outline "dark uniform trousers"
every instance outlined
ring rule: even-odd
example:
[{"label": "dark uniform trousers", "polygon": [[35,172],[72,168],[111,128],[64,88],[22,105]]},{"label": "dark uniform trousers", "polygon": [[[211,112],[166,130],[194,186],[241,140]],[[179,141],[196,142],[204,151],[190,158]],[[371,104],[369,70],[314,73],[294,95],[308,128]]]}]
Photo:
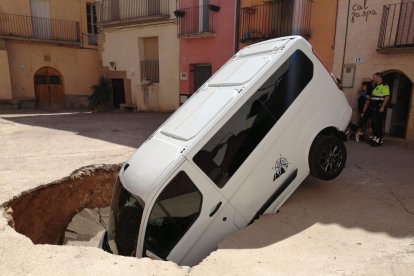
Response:
[{"label": "dark uniform trousers", "polygon": [[386,112],[380,112],[379,109],[377,110],[372,110],[371,116],[372,120],[371,122],[372,124],[373,135],[378,138],[382,139],[383,137],[383,128],[385,115],[384,113]]}]

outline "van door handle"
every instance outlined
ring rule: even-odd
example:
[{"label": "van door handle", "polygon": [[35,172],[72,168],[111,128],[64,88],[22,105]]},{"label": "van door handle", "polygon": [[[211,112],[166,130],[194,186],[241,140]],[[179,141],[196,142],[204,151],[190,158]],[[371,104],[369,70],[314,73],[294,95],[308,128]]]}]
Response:
[{"label": "van door handle", "polygon": [[222,204],[222,202],[219,202],[214,209],[210,214],[209,216],[212,217],[218,210],[220,208]]}]

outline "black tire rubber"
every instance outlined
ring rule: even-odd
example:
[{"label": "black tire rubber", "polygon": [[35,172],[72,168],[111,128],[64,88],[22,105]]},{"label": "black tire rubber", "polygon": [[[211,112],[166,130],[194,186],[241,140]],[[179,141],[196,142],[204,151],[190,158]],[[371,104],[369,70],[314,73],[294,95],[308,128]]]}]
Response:
[{"label": "black tire rubber", "polygon": [[311,147],[309,155],[309,160],[310,174],[315,177],[324,180],[331,180],[337,177],[342,171],[345,166],[347,155],[346,149],[344,144],[338,137],[332,136],[318,136],[314,141]]}]

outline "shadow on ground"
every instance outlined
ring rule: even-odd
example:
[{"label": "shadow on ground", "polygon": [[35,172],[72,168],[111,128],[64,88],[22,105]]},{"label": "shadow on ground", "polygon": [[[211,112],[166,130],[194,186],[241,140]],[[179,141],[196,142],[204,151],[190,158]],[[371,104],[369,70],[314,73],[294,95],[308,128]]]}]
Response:
[{"label": "shadow on ground", "polygon": [[152,134],[171,114],[169,113],[135,113],[113,112],[101,113],[79,112],[71,112],[41,111],[37,110],[33,112],[25,111],[25,113],[0,114],[0,118],[14,123],[53,129],[66,131],[75,133],[78,135],[101,140],[117,144],[136,148]]},{"label": "shadow on ground", "polygon": [[253,224],[226,238],[220,245],[220,249],[235,249],[262,248],[276,243],[301,232],[317,223],[326,224],[334,224],[351,229],[361,229],[375,233],[384,233],[395,238],[412,238],[414,242],[414,150],[392,145],[386,145],[381,148],[372,148],[364,143],[347,142],[348,160],[346,168],[338,178],[332,181],[321,181],[309,176],[275,215],[264,215]]}]

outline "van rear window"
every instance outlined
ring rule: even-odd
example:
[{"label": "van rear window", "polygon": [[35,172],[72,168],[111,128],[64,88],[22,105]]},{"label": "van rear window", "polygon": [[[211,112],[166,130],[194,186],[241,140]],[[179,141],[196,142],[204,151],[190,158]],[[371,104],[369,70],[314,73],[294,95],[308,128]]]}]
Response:
[{"label": "van rear window", "polygon": [[313,63],[302,51],[296,50],[285,63],[276,70],[273,74],[253,95],[223,126],[192,159],[195,163],[218,187],[222,188],[235,173],[276,123],[306,86],[311,80],[313,76]]}]

